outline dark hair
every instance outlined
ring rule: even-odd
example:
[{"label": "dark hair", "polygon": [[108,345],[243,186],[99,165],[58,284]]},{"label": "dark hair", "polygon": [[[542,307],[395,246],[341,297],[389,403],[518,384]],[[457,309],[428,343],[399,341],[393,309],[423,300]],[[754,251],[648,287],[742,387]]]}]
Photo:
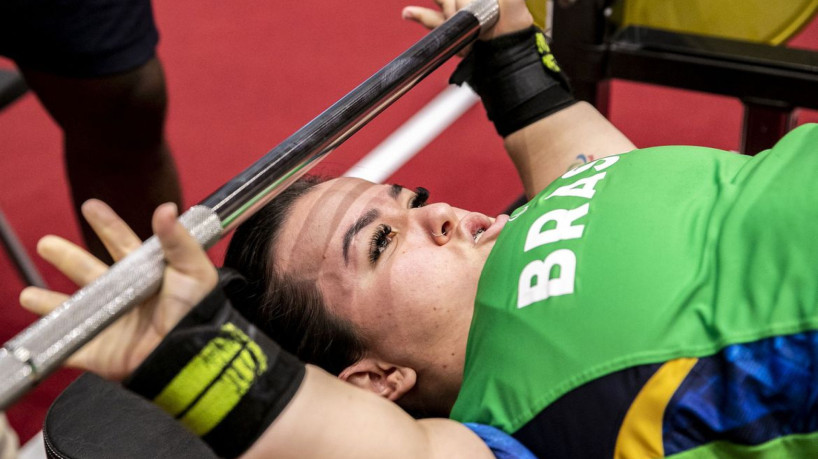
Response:
[{"label": "dark hair", "polygon": [[313,280],[299,279],[289,274],[277,272],[273,262],[275,246],[278,236],[294,202],[324,180],[315,176],[305,176],[292,184],[274,199],[236,229],[227,249],[224,265],[241,273],[248,282],[243,292],[239,292],[242,299],[241,304],[233,304],[247,319],[254,323],[286,350],[300,358],[303,362],[314,364],[333,374],[337,375],[345,368],[361,359],[365,353],[364,341],[352,323],[332,313],[327,309],[323,296]]}]

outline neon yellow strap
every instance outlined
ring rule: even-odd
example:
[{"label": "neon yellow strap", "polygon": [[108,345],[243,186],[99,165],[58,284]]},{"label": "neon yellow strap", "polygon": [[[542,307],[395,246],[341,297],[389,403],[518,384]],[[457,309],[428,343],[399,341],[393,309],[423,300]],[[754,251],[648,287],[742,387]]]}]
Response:
[{"label": "neon yellow strap", "polygon": [[213,339],[180,371],[152,402],[178,419],[200,437],[205,435],[220,422],[239,402],[255,381],[257,377],[267,369],[267,359],[257,344],[231,323],[226,323],[221,328],[221,335]]}]

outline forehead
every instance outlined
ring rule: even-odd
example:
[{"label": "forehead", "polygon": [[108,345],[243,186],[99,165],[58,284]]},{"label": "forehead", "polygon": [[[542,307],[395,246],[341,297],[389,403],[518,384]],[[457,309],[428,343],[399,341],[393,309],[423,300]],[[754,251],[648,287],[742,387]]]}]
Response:
[{"label": "forehead", "polygon": [[394,193],[394,188],[389,185],[379,185],[364,180],[352,178],[337,178],[318,185],[312,190],[295,201],[276,241],[276,265],[285,272],[301,271],[314,272],[323,260],[341,255],[341,240],[348,227],[359,217],[369,209],[373,208]]}]

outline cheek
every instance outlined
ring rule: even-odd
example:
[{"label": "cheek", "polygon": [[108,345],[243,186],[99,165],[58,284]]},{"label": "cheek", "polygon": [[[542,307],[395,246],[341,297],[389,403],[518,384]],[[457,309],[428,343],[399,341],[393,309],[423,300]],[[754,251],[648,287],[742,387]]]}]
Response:
[{"label": "cheek", "polygon": [[451,313],[452,305],[449,296],[457,288],[452,286],[438,269],[428,263],[423,264],[417,263],[402,263],[396,264],[390,274],[389,285],[379,296],[385,306],[380,312],[380,326],[388,325],[390,329],[390,338],[402,343],[428,343],[439,334]]},{"label": "cheek", "polygon": [[467,282],[462,264],[464,260],[438,248],[409,250],[399,255],[392,266],[390,280],[392,291],[399,295],[406,301],[412,301],[406,307],[427,309],[428,306],[440,303],[439,299],[444,299],[463,288]]}]

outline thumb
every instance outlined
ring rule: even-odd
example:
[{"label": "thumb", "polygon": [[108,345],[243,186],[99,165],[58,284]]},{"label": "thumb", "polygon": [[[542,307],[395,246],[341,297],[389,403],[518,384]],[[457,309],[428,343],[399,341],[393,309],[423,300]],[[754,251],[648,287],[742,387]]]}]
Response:
[{"label": "thumb", "polygon": [[218,277],[215,268],[200,245],[177,220],[178,212],[176,205],[172,203],[166,203],[158,207],[154,214],[152,223],[154,232],[159,240],[169,267],[200,282],[209,289],[215,287]]}]

